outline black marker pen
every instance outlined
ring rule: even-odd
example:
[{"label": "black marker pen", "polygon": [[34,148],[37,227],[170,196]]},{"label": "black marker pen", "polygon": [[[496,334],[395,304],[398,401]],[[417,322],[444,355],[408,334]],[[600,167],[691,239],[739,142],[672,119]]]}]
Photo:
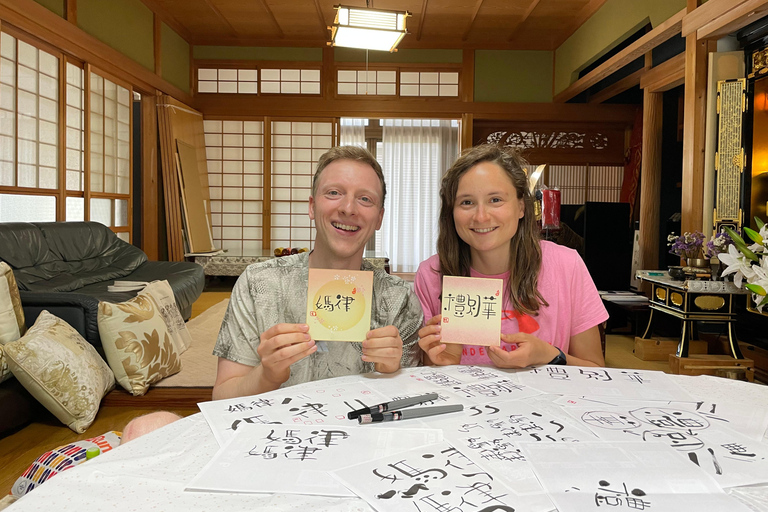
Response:
[{"label": "black marker pen", "polygon": [[464,407],[460,405],[450,405],[431,407],[426,407],[401,411],[397,411],[381,413],[363,414],[358,417],[358,423],[364,424],[380,422],[395,421],[414,418],[425,417],[442,414],[462,411]]},{"label": "black marker pen", "polygon": [[429,393],[427,394],[393,401],[380,404],[349,412],[348,415],[348,419],[355,419],[364,414],[383,413],[391,410],[395,410],[438,399],[438,393]]}]

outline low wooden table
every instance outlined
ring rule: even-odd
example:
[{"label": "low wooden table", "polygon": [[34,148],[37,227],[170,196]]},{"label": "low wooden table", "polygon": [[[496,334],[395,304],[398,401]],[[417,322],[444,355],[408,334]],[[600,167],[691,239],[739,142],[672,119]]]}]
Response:
[{"label": "low wooden table", "polygon": [[[260,254],[248,253],[232,250],[226,250],[228,251],[210,255],[199,255],[189,256],[194,262],[202,266],[206,276],[214,276],[218,277],[227,276],[240,276],[248,265],[255,263],[266,261],[275,257],[274,254],[265,251]],[[385,253],[367,253],[363,255],[367,261],[371,262],[375,267],[385,269],[389,274],[389,259]]]},{"label": "low wooden table", "polygon": [[746,295],[746,291],[729,281],[716,281],[694,280],[678,281],[671,278],[667,272],[640,270],[636,273],[637,278],[653,285],[650,300],[651,312],[648,325],[642,338],[649,339],[655,311],[682,319],[683,324],[680,339],[675,357],[688,358],[689,343],[693,338],[696,321],[725,324],[727,331],[730,354],[734,359],[743,359],[734,330],[733,324],[736,320],[736,314],[734,310],[734,301],[736,297]]}]

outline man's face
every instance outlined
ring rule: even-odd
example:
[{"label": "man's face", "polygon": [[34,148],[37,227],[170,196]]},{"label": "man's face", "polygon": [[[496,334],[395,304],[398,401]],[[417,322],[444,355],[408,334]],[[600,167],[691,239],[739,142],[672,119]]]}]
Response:
[{"label": "man's face", "polygon": [[323,169],[317,183],[315,195],[309,197],[309,217],[316,222],[317,237],[313,253],[316,260],[327,266],[332,263],[335,268],[342,268],[344,262],[357,269],[366,243],[381,226],[384,211],[382,203],[382,190],[380,180],[371,166],[355,160],[342,159],[334,161]]}]

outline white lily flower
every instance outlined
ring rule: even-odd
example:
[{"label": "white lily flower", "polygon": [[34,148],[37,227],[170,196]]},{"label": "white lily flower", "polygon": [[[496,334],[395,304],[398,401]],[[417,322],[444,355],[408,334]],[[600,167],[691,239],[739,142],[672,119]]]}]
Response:
[{"label": "white lily flower", "polygon": [[723,276],[734,274],[734,283],[737,287],[741,287],[744,279],[750,282],[756,275],[750,260],[745,257],[734,245],[729,245],[727,254],[723,253],[718,256],[719,260],[729,266],[722,272]]}]

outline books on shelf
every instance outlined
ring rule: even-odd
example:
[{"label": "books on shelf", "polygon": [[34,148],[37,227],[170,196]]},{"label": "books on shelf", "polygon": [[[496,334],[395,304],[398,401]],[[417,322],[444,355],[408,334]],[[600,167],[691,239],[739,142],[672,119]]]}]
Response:
[{"label": "books on shelf", "polygon": [[116,280],[113,284],[108,286],[107,291],[110,292],[119,292],[140,291],[149,284],[149,282],[141,281],[126,281]]}]

